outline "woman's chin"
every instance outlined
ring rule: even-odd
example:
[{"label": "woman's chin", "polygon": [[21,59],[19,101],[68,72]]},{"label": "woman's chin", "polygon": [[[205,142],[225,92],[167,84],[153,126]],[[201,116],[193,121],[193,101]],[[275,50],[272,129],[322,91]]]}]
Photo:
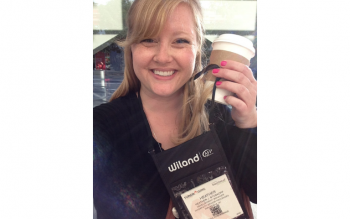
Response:
[{"label": "woman's chin", "polygon": [[154,89],[153,92],[156,96],[163,97],[172,97],[179,96],[181,93],[180,89],[177,90],[173,89]]}]

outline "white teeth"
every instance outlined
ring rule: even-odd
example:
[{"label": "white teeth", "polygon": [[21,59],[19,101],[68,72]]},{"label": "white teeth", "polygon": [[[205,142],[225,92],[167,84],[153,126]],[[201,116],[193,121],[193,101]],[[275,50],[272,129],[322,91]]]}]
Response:
[{"label": "white teeth", "polygon": [[176,71],[160,71],[154,70],[154,73],[161,76],[170,76]]}]

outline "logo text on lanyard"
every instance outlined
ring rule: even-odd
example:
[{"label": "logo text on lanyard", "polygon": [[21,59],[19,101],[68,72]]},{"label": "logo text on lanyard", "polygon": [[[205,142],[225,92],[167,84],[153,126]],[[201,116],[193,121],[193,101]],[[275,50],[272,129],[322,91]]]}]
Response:
[{"label": "logo text on lanyard", "polygon": [[[177,170],[185,167],[191,164],[191,163],[198,162],[200,160],[198,154],[197,154],[192,158],[187,159],[189,160],[177,161],[175,162],[168,167],[168,170],[171,172],[173,172]],[[213,154],[212,151],[212,149],[207,149],[202,152],[203,157],[207,157]]]}]

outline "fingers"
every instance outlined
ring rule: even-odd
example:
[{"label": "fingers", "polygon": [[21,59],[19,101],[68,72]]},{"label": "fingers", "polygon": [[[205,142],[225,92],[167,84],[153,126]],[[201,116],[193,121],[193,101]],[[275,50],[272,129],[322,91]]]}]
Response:
[{"label": "fingers", "polygon": [[253,85],[255,84],[256,86],[256,81],[250,68],[247,66],[241,63],[235,61],[229,60],[225,60],[221,62],[221,68],[224,69],[230,69],[241,73],[247,77]]},{"label": "fingers", "polygon": [[250,68],[247,66],[238,62],[233,61],[229,60],[221,61],[221,69],[215,69],[212,71],[214,76],[225,79],[227,80],[217,82],[216,87],[229,91],[236,95],[225,96],[225,102],[233,107],[231,111],[231,115],[233,119],[238,127],[243,128],[256,127],[257,119],[257,113],[255,105],[256,101],[257,91],[257,83]]},{"label": "fingers", "polygon": [[236,71],[235,71],[228,69],[214,69],[213,71],[213,75],[215,75],[217,77],[223,78],[229,81],[238,83],[244,86],[249,90],[255,90],[256,92],[256,87],[243,73]]},{"label": "fingers", "polygon": [[247,104],[243,101],[235,97],[231,96],[226,96],[225,99],[226,103],[227,103],[234,107],[234,109],[239,111],[240,112],[244,112],[248,110],[248,108]]},{"label": "fingers", "polygon": [[216,83],[217,88],[221,88],[229,91],[236,94],[239,99],[240,99],[247,104],[246,105],[250,106],[255,104],[256,92],[256,90],[249,90],[246,86],[239,83],[235,83],[230,81],[220,81]]},{"label": "fingers", "polygon": [[221,63],[222,68],[213,70],[213,74],[217,77],[223,78],[228,81],[217,82],[217,87],[230,91],[236,94],[238,98],[239,98],[248,105],[249,108],[253,107],[255,104],[257,92],[257,84],[255,79],[253,76],[252,72],[249,67],[241,63],[229,60],[223,61]]},{"label": "fingers", "polygon": [[234,107],[232,107],[231,114],[232,118],[235,122],[236,126],[240,128],[250,128],[257,127],[257,113],[255,105],[253,106],[249,106],[243,101],[233,96],[226,96],[225,99],[226,103],[227,103]]}]

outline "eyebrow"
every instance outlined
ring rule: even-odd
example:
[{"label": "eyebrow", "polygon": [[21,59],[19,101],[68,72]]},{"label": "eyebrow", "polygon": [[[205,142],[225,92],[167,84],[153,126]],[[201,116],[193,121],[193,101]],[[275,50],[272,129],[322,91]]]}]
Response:
[{"label": "eyebrow", "polygon": [[183,34],[191,36],[195,36],[195,32],[193,35],[192,32],[188,33],[190,32],[180,31],[176,31],[172,34],[175,35],[179,35]]}]

